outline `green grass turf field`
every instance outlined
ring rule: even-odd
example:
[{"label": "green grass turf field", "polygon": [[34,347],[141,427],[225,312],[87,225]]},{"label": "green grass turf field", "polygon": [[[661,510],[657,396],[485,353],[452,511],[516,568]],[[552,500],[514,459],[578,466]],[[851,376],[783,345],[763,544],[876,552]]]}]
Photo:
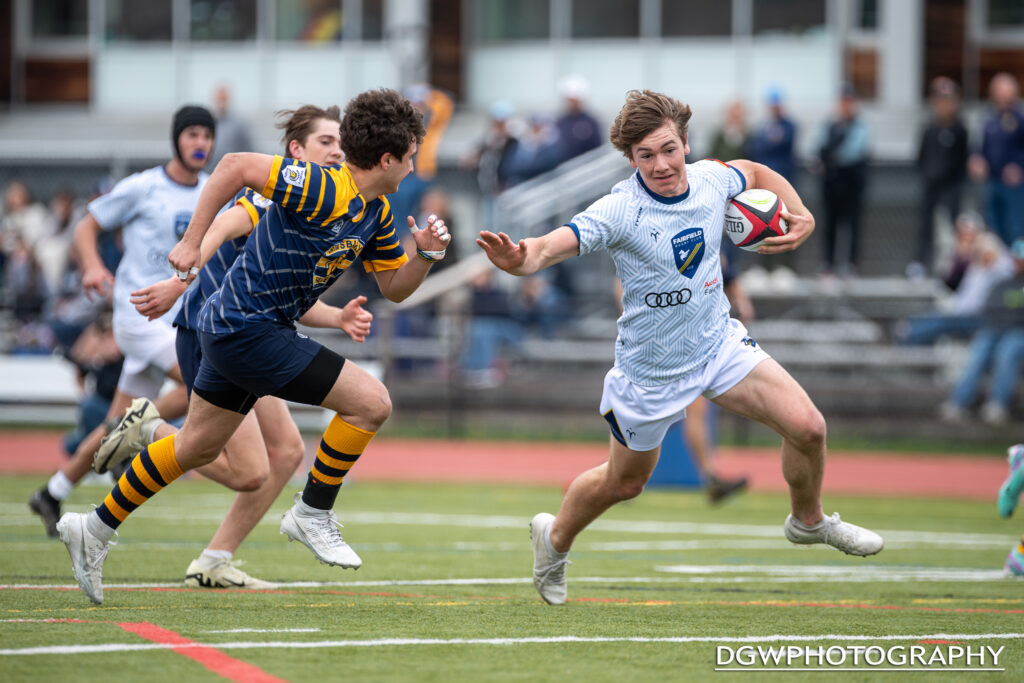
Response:
[{"label": "green grass turf field", "polygon": [[[1004,556],[1024,528],[1024,519],[999,520],[994,503],[831,497],[825,510],[884,533],[888,546],[877,558],[852,558],[826,547],[792,547],[780,533],[789,502],[781,495],[747,494],[714,509],[696,492],[650,490],[634,501],[615,507],[578,539],[569,570],[570,604],[554,608],[541,602],[528,578],[531,564],[528,523],[535,511],[556,511],[562,493],[556,488],[348,483],[337,504],[346,539],[365,560],[359,572],[321,566],[304,547],[278,534],[278,520],[298,486],[290,487],[236,556],[253,575],[285,584],[278,592],[238,592],[185,589],[182,582],[187,565],[202,550],[230,502],[232,494],[202,479],[183,480],[160,494],[127,521],[105,564],[105,603],[95,608],[75,586],[64,545],[48,537],[24,503],[45,478],[9,475],[0,479],[0,512],[4,521],[0,549],[0,679],[7,681],[335,681],[589,680],[628,681],[731,679],[745,674],[715,672],[717,648],[801,646],[923,647],[929,655],[940,648],[1003,648],[996,663],[990,654],[984,663],[999,680],[1024,680],[1024,581],[1001,578]],[[84,512],[107,492],[106,486],[82,486],[65,509]],[[842,680],[875,680],[889,676],[862,662]],[[936,659],[931,672],[909,676],[959,680],[971,672],[943,673]],[[795,673],[807,663],[801,658],[782,668],[787,676],[820,677],[820,672]],[[175,640],[184,646],[174,650],[162,644]]]}]

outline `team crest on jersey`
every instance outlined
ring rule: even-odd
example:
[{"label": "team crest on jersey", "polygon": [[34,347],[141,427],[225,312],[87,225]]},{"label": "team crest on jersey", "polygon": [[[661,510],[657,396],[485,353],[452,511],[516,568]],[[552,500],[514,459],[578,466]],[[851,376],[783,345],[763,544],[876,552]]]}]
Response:
[{"label": "team crest on jersey", "polygon": [[252,203],[255,207],[260,208],[266,208],[272,204],[272,200],[268,199],[260,194],[254,192],[252,199]]},{"label": "team crest on jersey", "polygon": [[179,239],[183,236],[191,219],[192,213],[190,212],[177,212],[174,217],[174,229],[176,237]]},{"label": "team crest on jersey", "polygon": [[295,164],[284,167],[281,172],[283,179],[286,184],[298,187],[302,187],[304,183],[306,171],[306,167]]},{"label": "team crest on jersey", "polygon": [[688,278],[692,278],[703,258],[705,249],[705,243],[702,228],[689,228],[678,233],[670,240],[677,268],[682,275]]},{"label": "team crest on jersey", "polygon": [[313,286],[327,285],[331,283],[335,277],[348,268],[361,252],[364,245],[360,239],[347,238],[331,246],[318,262],[313,273]]}]

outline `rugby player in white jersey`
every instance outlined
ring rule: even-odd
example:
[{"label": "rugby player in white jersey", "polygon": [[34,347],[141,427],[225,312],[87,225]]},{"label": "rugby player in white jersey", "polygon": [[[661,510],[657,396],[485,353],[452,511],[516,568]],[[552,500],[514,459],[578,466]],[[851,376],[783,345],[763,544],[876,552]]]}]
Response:
[{"label": "rugby player in white jersey", "polygon": [[883,550],[883,539],[875,533],[824,514],[821,499],[826,441],[825,420],[800,385],[749,336],[741,323],[729,317],[729,304],[723,292],[719,252],[727,200],[748,188],[767,188],[780,196],[788,208],[789,234],[766,240],[760,254],[782,253],[800,246],[814,230],[814,220],[794,189],[781,175],[760,164],[744,160],[687,162],[689,107],[666,95],[647,90],[630,92],[611,129],[610,140],[638,171],[569,222],[541,237],[513,242],[505,233],[481,232],[477,242],[497,267],[514,275],[528,275],[577,255],[606,248],[612,257],[623,286],[623,313],[619,319],[614,367],[606,375],[600,409],[612,432],[609,461],[578,476],[568,488],[557,516],[542,512],[531,520],[535,587],[548,604],[563,604],[568,596],[565,573],[568,552],[578,534],[612,505],[640,495],[656,464],[667,428],[685,415],[685,407],[701,394],[726,410],[770,426],[782,436],[782,470],[790,489],[791,511],[782,528],[787,539],[798,544],[826,543],[848,554],[867,556]]},{"label": "rugby player in white jersey", "polygon": [[[137,396],[157,396],[166,378],[182,383],[175,352],[175,332],[171,324],[178,310],[177,306],[158,319],[150,321],[136,311],[130,300],[130,293],[173,273],[166,258],[186,229],[201,192],[209,176],[203,171],[214,146],[215,121],[211,113],[203,107],[187,105],[175,112],[170,133],[175,156],[169,162],[123,178],[109,193],[90,202],[86,216],[75,226],[74,245],[82,265],[82,286],[88,296],[112,296],[114,336],[126,360],[108,412],[108,419],[119,417]],[[107,427],[100,425],[82,441],[71,459],[29,501],[30,508],[41,517],[50,536],[56,536],[61,503],[91,468],[93,458]],[[96,245],[99,233],[122,228],[124,251],[115,276],[103,264]],[[188,404],[183,384],[157,400],[159,413],[170,419],[184,415]]]}]

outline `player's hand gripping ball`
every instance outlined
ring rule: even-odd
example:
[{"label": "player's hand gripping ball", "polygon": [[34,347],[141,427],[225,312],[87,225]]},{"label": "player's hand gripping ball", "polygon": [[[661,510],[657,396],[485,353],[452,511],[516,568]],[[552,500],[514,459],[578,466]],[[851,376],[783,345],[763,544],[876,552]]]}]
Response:
[{"label": "player's hand gripping ball", "polygon": [[788,224],[781,214],[787,209],[781,199],[772,191],[761,189],[749,189],[734,197],[727,205],[725,215],[725,231],[735,245],[745,250],[756,252],[766,238],[785,235],[788,230]]}]

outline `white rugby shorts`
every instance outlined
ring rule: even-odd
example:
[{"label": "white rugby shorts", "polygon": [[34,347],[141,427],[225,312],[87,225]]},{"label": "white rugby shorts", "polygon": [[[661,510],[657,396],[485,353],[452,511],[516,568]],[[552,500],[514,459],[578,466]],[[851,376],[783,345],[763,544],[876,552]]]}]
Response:
[{"label": "white rugby shorts", "polygon": [[750,373],[756,365],[771,357],[747,333],[745,326],[735,319],[731,319],[723,342],[715,356],[703,367],[676,381],[652,387],[642,386],[631,382],[618,367],[613,367],[605,377],[600,412],[609,423],[614,437],[633,451],[648,451],[660,447],[670,426],[685,417],[685,410],[700,394],[711,400],[734,387]]},{"label": "white rugby shorts", "polygon": [[169,371],[177,365],[177,360],[175,344],[176,332],[171,323],[162,318],[152,321],[148,321],[140,315],[124,320],[123,318],[115,320],[113,331],[116,342],[125,358],[117,389],[130,396],[155,398],[160,392]]}]

